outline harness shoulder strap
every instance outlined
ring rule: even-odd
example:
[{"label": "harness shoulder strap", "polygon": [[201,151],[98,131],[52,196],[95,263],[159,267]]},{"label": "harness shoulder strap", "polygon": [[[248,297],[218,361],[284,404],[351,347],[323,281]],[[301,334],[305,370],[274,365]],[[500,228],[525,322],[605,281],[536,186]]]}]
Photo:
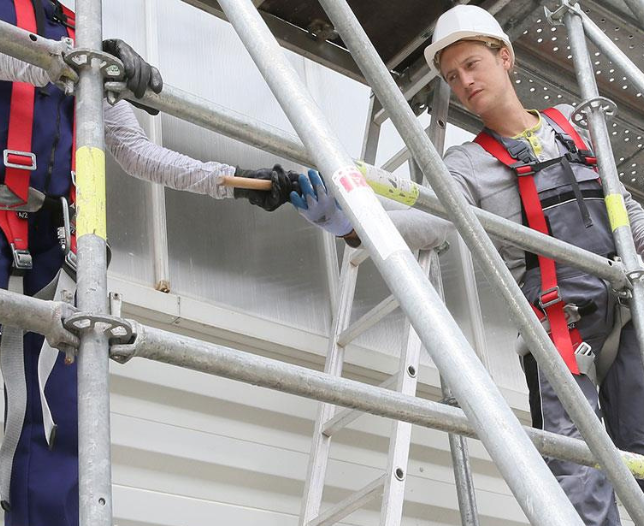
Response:
[{"label": "harness shoulder strap", "polygon": [[[539,265],[541,273],[541,292],[539,300],[539,306],[545,313],[550,323],[552,338],[556,347],[570,371],[574,374],[580,374],[575,355],[573,344],[563,308],[564,304],[560,296],[557,281],[555,261],[538,254]],[[515,170],[518,176],[518,183],[520,195],[526,215],[529,227],[546,235],[550,235],[545,216],[542,208],[534,178],[534,172],[527,172],[522,176],[519,170]],[[499,141],[484,130],[475,138],[475,142],[508,167],[512,167],[517,162]]]},{"label": "harness shoulder strap", "polygon": [[547,108],[541,112],[544,114],[557,124],[573,141],[578,150],[589,150],[587,145],[571,123],[560,111],[555,108]]}]

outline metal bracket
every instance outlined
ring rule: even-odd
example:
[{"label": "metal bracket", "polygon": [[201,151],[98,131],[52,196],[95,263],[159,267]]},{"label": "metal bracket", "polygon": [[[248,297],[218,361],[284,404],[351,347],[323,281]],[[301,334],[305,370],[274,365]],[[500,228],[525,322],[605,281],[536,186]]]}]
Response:
[{"label": "metal bracket", "polygon": [[560,26],[564,25],[563,19],[565,14],[570,11],[579,14],[579,7],[576,3],[574,7],[568,0],[562,0],[561,3],[562,5],[553,11],[544,6],[545,17],[550,24],[554,26]]},{"label": "metal bracket", "polygon": [[611,100],[605,97],[598,96],[583,102],[577,107],[571,116],[571,119],[575,125],[585,129],[588,129],[588,115],[594,110],[599,109],[604,115],[607,122],[617,115],[617,105]]},{"label": "metal bracket", "polygon": [[76,313],[65,320],[64,326],[69,330],[81,333],[91,329],[95,329],[105,333],[109,333],[108,337],[111,343],[126,343],[130,341],[132,337],[133,331],[131,322],[115,316],[99,314]]}]

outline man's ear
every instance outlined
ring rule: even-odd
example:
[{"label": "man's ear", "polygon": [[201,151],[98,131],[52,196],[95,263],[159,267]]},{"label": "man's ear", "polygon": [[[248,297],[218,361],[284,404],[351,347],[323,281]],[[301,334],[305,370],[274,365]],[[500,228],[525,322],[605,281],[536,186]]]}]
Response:
[{"label": "man's ear", "polygon": [[499,56],[502,62],[503,66],[506,71],[510,71],[514,65],[512,59],[512,55],[507,47],[502,47],[499,51]]}]

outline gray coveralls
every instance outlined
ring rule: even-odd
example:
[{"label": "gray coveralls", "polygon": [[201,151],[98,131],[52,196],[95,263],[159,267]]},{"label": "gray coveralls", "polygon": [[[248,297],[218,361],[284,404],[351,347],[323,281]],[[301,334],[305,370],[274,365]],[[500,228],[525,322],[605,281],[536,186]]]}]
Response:
[{"label": "gray coveralls", "polygon": [[[644,372],[632,323],[623,327],[617,356],[598,391],[588,377],[582,375],[574,377],[600,418],[600,405],[609,434],[619,449],[644,454]],[[602,196],[594,197],[597,175],[592,169],[582,165],[572,165],[592,220],[592,228],[584,228],[575,199],[560,199],[570,188],[558,163],[541,171],[534,177],[541,199],[552,197],[552,206],[543,208],[554,236],[606,257],[615,250]],[[476,144],[467,143],[447,151],[445,162],[470,203],[522,224],[521,204],[516,177],[512,171]],[[612,486],[602,471],[573,463],[546,458],[548,464],[587,526],[615,526],[620,524]],[[565,302],[580,305],[593,300],[596,310],[582,317],[577,326],[584,341],[591,345],[594,352],[599,353],[604,341],[613,328],[615,300],[606,283],[573,268],[557,265],[558,284]],[[530,395],[530,406],[534,427],[576,438],[582,438],[530,354],[523,359]],[[521,249],[496,241],[497,247],[529,301],[534,304],[541,290],[540,272]],[[540,161],[555,158],[568,151],[555,140],[555,132],[544,119],[539,127],[527,132],[521,139],[527,143]],[[623,188],[624,196],[638,252],[644,252],[644,211]],[[567,118],[572,112],[571,106],[558,106]]]}]

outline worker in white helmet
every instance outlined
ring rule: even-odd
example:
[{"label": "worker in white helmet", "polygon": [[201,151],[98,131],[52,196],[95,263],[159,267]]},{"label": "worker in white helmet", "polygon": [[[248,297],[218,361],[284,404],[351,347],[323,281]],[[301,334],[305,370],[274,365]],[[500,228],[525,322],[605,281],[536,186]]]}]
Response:
[{"label": "worker in white helmet", "polygon": [[[445,12],[437,21],[432,43],[424,52],[431,69],[445,79],[461,103],[483,121],[484,128],[474,141],[447,150],[444,161],[469,203],[611,259],[616,251],[589,137],[569,122],[573,108],[565,104],[541,111],[525,109],[517,96],[511,75],[516,58],[509,38],[492,15],[477,6],[460,5]],[[601,279],[520,249],[500,240],[496,247],[553,340],[561,356],[599,418],[601,405],[607,429],[615,444],[623,450],[644,454],[644,371],[633,326],[625,309],[620,308],[614,295]],[[583,520],[588,526],[614,526],[620,524],[613,488],[602,471],[555,459],[546,460]],[[519,341],[518,350],[529,388],[533,426],[575,438],[582,438],[528,349]],[[317,173],[300,176],[301,193],[293,193],[290,199],[304,217],[356,246],[361,242],[346,217],[333,201],[327,198],[325,186]],[[396,211],[395,223],[412,249],[437,247],[448,232],[443,222],[429,216],[423,222],[411,211]],[[644,253],[644,211],[622,186],[622,192],[638,252]],[[427,244],[427,230],[433,231],[434,241]]]}]

